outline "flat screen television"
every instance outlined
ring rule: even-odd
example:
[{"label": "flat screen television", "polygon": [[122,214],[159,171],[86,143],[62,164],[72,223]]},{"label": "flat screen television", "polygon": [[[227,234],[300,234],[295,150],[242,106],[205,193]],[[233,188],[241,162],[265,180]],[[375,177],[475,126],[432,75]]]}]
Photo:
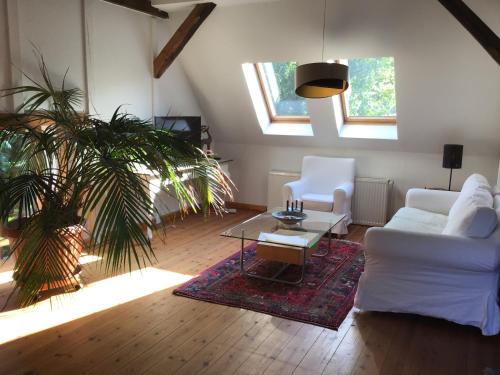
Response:
[{"label": "flat screen television", "polygon": [[155,128],[159,129],[163,129],[170,130],[173,132],[178,133],[184,137],[196,147],[201,148],[201,117],[197,116],[165,116],[161,117],[154,117],[154,124]]}]

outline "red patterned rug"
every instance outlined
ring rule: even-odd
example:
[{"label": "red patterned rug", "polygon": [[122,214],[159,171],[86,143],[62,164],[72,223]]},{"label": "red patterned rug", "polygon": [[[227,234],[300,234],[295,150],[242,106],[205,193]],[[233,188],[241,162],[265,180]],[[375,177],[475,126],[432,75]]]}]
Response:
[{"label": "red patterned rug", "polygon": [[[204,301],[247,309],[289,319],[308,323],[336,330],[351,310],[359,278],[363,270],[364,260],[361,244],[347,241],[333,240],[329,254],[325,257],[312,257],[307,260],[304,281],[299,285],[292,285],[249,278],[241,275],[239,269],[239,252],[204,271],[195,278],[175,290],[174,294]],[[251,272],[270,275],[282,264],[262,260],[255,257],[255,242],[245,248],[245,268]],[[282,275],[282,279],[297,280],[300,276],[300,266],[291,265]],[[319,246],[319,252],[323,252],[328,245],[328,241],[322,241]]]}]

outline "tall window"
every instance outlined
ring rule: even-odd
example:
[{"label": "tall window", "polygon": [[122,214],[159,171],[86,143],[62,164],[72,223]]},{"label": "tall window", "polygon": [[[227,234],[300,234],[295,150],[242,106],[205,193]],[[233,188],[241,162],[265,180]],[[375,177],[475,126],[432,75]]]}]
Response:
[{"label": "tall window", "polygon": [[295,94],[295,72],[297,65],[295,62],[270,62],[266,63],[257,63],[255,66],[271,122],[310,122],[307,108],[307,104],[305,99]]},{"label": "tall window", "polygon": [[[5,141],[0,144],[0,178],[14,177],[21,167],[23,167],[23,162],[20,162],[20,154],[19,154],[23,140],[21,136],[17,136],[12,142],[7,142]],[[0,259],[3,259],[9,253],[8,239],[0,237]],[[16,207],[9,214],[8,222],[9,221],[16,219],[19,211]]]},{"label": "tall window", "polygon": [[396,124],[396,105],[395,82],[394,59],[391,57],[380,57],[378,58],[370,58],[341,60],[340,62],[349,66],[349,88],[345,92],[341,94],[341,99],[344,118],[344,123],[371,123]]}]

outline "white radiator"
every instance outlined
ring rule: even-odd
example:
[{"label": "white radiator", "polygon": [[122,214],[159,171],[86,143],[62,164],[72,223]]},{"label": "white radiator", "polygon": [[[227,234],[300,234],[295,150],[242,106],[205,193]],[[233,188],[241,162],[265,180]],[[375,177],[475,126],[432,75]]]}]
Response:
[{"label": "white radiator", "polygon": [[383,226],[387,221],[389,210],[390,195],[392,189],[393,181],[385,178],[371,178],[359,177],[355,179],[355,189],[352,203],[353,223],[358,224],[374,226]]}]

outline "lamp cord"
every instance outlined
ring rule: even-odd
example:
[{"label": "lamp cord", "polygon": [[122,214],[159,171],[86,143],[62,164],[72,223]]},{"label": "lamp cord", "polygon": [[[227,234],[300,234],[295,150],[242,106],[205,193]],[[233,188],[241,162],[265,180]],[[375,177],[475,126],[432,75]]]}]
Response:
[{"label": "lamp cord", "polygon": [[321,61],[324,62],[325,41],[325,30],[326,20],[326,16],[327,0],[324,0],[324,8],[323,23],[322,42],[322,54]]}]

